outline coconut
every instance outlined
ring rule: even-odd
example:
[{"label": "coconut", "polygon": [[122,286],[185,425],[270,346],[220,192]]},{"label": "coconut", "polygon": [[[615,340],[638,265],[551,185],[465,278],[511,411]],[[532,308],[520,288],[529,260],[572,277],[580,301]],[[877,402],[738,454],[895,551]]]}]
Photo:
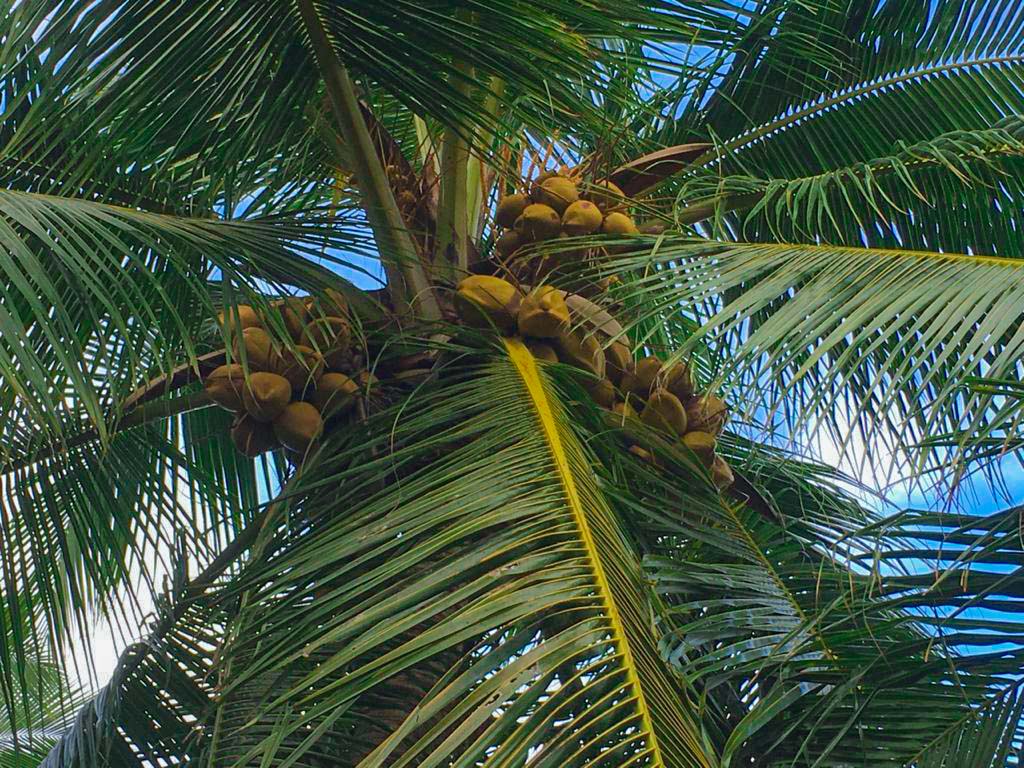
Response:
[{"label": "coconut", "polygon": [[549,206],[560,215],[564,213],[568,207],[579,199],[579,194],[576,186],[570,179],[560,176],[555,176],[543,181],[534,191],[534,202]]},{"label": "coconut", "polygon": [[549,285],[543,285],[535,288],[522,300],[518,314],[518,329],[520,334],[540,338],[556,338],[567,330],[569,325],[569,311],[562,292]]},{"label": "coconut", "polygon": [[657,389],[651,393],[641,414],[641,420],[648,425],[666,432],[673,432],[680,437],[686,432],[687,422],[686,410],[678,398],[665,389]]},{"label": "coconut", "polygon": [[229,309],[226,309],[218,314],[217,319],[219,325],[223,327],[226,325],[232,331],[254,327],[262,327],[262,323],[261,319],[254,309],[249,305],[241,304]]},{"label": "coconut", "polygon": [[522,215],[523,211],[530,202],[529,196],[522,194],[513,194],[502,198],[498,204],[495,215],[495,222],[498,226],[508,228],[512,227],[518,217]]},{"label": "coconut", "polygon": [[270,335],[261,327],[250,327],[243,330],[241,337],[235,340],[233,347],[234,356],[239,362],[243,362],[243,348],[244,350],[244,360],[250,371],[268,371],[274,368],[276,353]]},{"label": "coconut", "polygon": [[535,203],[526,207],[517,223],[516,230],[529,241],[539,241],[556,238],[561,230],[561,216],[556,210],[546,204]]},{"label": "coconut", "polygon": [[482,275],[473,275],[464,279],[458,284],[454,299],[456,309],[463,322],[472,327],[481,328],[496,327],[501,333],[512,334],[516,327],[517,315],[522,298],[520,290],[507,281],[497,277]]},{"label": "coconut", "polygon": [[631,445],[628,450],[632,454],[643,461],[654,464],[654,457],[650,452],[638,445]]},{"label": "coconut", "polygon": [[635,363],[630,369],[626,370],[621,380],[620,387],[625,392],[631,393],[642,399],[646,399],[655,385],[662,366],[661,361],[652,355]]},{"label": "coconut", "polygon": [[713,484],[720,490],[724,490],[731,486],[735,481],[734,475],[730,467],[720,456],[716,456],[711,467],[711,476]]},{"label": "coconut", "polygon": [[206,376],[204,380],[205,391],[216,404],[228,410],[238,412],[243,409],[242,394],[244,386],[244,368],[238,364],[230,364],[217,367]]},{"label": "coconut", "polygon": [[295,392],[302,396],[316,387],[317,380],[321,377],[324,369],[324,360],[321,354],[309,347],[302,345],[298,345],[292,350],[283,350],[279,357],[276,372],[288,380]]},{"label": "coconut", "polygon": [[626,401],[614,403],[611,409],[613,413],[619,416],[624,420],[628,418],[631,419],[637,419],[638,415],[635,409]]},{"label": "coconut", "polygon": [[330,317],[336,317],[346,319],[350,317],[350,309],[348,299],[344,293],[333,288],[327,287],[318,297],[318,304],[323,315]]},{"label": "coconut", "polygon": [[351,327],[346,319],[335,316],[330,316],[313,319],[306,327],[301,338],[302,345],[315,349],[322,354],[326,366],[332,369],[342,367],[347,359],[351,344]]},{"label": "coconut", "polygon": [[562,231],[569,236],[583,236],[591,234],[597,231],[601,228],[603,217],[599,208],[592,202],[584,200],[579,200],[568,206],[562,215]]},{"label": "coconut", "polygon": [[514,230],[510,229],[502,233],[495,242],[495,251],[503,258],[510,258],[523,244],[520,234]]},{"label": "coconut", "polygon": [[548,344],[540,342],[529,341],[525,344],[535,359],[551,363],[555,363],[559,362],[558,356],[554,348]]},{"label": "coconut", "polygon": [[684,402],[688,400],[694,394],[694,383],[692,373],[688,365],[682,362],[673,364],[663,375],[663,386]]},{"label": "coconut", "polygon": [[288,449],[304,454],[321,435],[323,430],[323,423],[320,412],[310,403],[298,401],[289,404],[285,407],[273,422],[273,431],[282,444]]},{"label": "coconut", "polygon": [[615,236],[625,236],[638,234],[638,231],[632,219],[626,214],[619,212],[612,212],[607,214],[603,221],[601,228],[602,233]]},{"label": "coconut", "polygon": [[586,334],[580,329],[564,333],[555,340],[555,348],[561,361],[591,373],[598,378],[604,378],[605,370],[605,356],[600,343],[595,336]]},{"label": "coconut", "polygon": [[693,452],[705,467],[711,468],[715,460],[716,441],[714,436],[708,433],[700,431],[689,431],[683,437],[682,442],[686,448]]},{"label": "coconut", "polygon": [[548,180],[562,176],[563,174],[554,170],[549,170],[541,173],[534,179],[530,185],[530,197],[532,202],[538,202],[541,194],[541,186]]},{"label": "coconut", "polygon": [[586,189],[584,197],[591,200],[604,212],[608,213],[625,207],[626,198],[622,190],[611,181],[603,180],[592,184]]},{"label": "coconut", "polygon": [[691,398],[686,404],[686,408],[690,429],[716,435],[721,434],[728,417],[728,407],[723,400],[713,395]]},{"label": "coconut", "polygon": [[292,389],[288,380],[278,374],[267,372],[257,372],[250,375],[243,390],[243,404],[247,413],[257,421],[266,422],[274,420],[291,400]]},{"label": "coconut", "polygon": [[283,322],[291,337],[295,341],[299,340],[306,325],[309,321],[309,309],[306,300],[298,297],[287,297],[280,302],[279,307]]},{"label": "coconut", "polygon": [[232,441],[236,449],[245,456],[253,458],[267,451],[277,448],[280,444],[271,424],[257,421],[247,414],[242,414],[235,420],[230,433]]},{"label": "coconut", "polygon": [[320,379],[313,397],[313,402],[325,420],[346,413],[355,405],[360,388],[357,383],[348,376],[342,373],[331,372],[323,375]]},{"label": "coconut", "polygon": [[588,392],[596,404],[605,409],[611,409],[615,405],[616,397],[616,388],[607,378],[594,381],[588,381],[585,385]]},{"label": "coconut", "polygon": [[608,378],[617,386],[622,385],[624,375],[633,365],[633,357],[627,345],[621,342],[616,341],[605,347],[606,365]]}]

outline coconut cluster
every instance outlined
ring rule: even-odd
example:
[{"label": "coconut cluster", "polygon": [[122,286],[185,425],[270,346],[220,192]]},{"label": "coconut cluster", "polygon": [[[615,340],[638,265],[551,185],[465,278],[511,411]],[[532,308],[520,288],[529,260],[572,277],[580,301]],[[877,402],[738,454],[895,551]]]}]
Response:
[{"label": "coconut cluster", "polygon": [[219,317],[219,321],[232,335],[231,358],[235,361],[216,368],[204,378],[204,388],[213,402],[236,414],[231,430],[232,441],[240,452],[251,458],[282,446],[298,458],[305,456],[321,437],[327,423],[347,417],[373,382],[373,376],[367,370],[357,371],[357,359],[352,353],[352,329],[348,306],[342,294],[329,289],[319,300],[288,298],[271,305],[291,337],[292,345],[277,344],[267,330],[267,320],[248,305],[237,305]]},{"label": "coconut cluster", "polygon": [[495,223],[502,230],[495,243],[496,252],[507,261],[513,260],[522,248],[531,244],[563,238],[602,234],[623,237],[639,233],[636,224],[626,211],[626,199],[622,191],[611,181],[600,181],[588,184],[578,183],[566,175],[545,172],[530,185],[529,192],[508,195],[500,200],[495,213]]},{"label": "coconut cluster", "polygon": [[[697,393],[691,370],[683,362],[667,367],[654,355],[636,361],[628,346],[620,341],[602,339],[602,327],[588,328],[586,322],[577,322],[571,304],[574,297],[550,285],[542,285],[525,292],[510,282],[499,277],[474,275],[459,282],[454,299],[457,313],[464,324],[481,329],[492,328],[506,336],[521,336],[535,358],[541,361],[566,363],[589,373],[587,391],[597,404],[622,418],[623,424],[636,419],[679,440],[708,468],[716,485],[723,489],[733,484],[733,474],[726,462],[716,453],[717,438],[724,429],[728,414],[725,402],[711,393]],[[637,445],[630,448],[637,455],[653,461],[648,451]]]}]

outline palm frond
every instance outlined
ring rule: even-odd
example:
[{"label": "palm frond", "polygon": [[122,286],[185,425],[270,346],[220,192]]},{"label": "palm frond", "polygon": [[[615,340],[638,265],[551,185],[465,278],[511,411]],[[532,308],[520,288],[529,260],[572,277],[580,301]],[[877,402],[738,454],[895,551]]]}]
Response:
[{"label": "palm frond", "polygon": [[717,376],[737,395],[740,410],[754,417],[762,407],[792,430],[811,425],[834,439],[842,452],[871,447],[879,464],[888,463],[889,475],[944,458],[921,444],[929,435],[974,431],[998,405],[989,393],[967,389],[968,378],[986,373],[994,377],[1013,373],[1021,354],[1021,263],[1014,259],[908,251],[806,245],[727,243],[664,238],[652,255],[621,256],[603,267],[628,281],[615,297],[636,307],[637,317],[658,317],[671,324],[677,312],[703,324],[687,344],[707,343],[718,350],[723,365]]},{"label": "palm frond", "polygon": [[766,242],[800,242],[943,251],[958,253],[1016,253],[1020,243],[1016,201],[1021,195],[1016,180],[1024,143],[1024,120],[1013,115],[986,129],[953,132],[912,146],[902,146],[889,156],[799,179],[757,179],[745,176],[722,177],[707,171],[682,180],[679,196],[686,206],[677,212],[684,221],[694,210],[715,221],[717,231],[727,237]]},{"label": "palm frond", "polygon": [[[496,360],[472,379],[448,379],[444,387],[368,424],[369,434],[354,435],[307,480],[308,496],[295,502],[292,530],[315,529],[314,537],[283,532],[268,548],[268,558],[248,572],[246,604],[224,656],[220,711],[211,759],[218,764],[316,764],[320,758],[348,764],[434,765],[454,759],[467,766],[485,757],[491,765],[628,765],[712,765],[691,704],[664,667],[653,640],[648,596],[635,557],[592,474],[584,447],[569,430],[555,390],[519,345],[512,343],[509,358]],[[418,697],[396,713],[374,714],[388,688]],[[446,661],[424,684],[421,671],[440,658]]]}]

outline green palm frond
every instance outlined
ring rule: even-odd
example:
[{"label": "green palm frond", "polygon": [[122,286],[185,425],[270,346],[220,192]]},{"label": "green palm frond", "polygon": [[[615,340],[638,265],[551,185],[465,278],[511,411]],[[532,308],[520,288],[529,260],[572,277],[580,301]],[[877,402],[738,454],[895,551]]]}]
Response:
[{"label": "green palm frond", "polygon": [[83,200],[0,190],[0,236],[3,277],[0,281],[0,324],[5,342],[0,345],[0,378],[17,398],[20,419],[5,422],[5,454],[11,459],[30,453],[35,442],[53,440],[86,419],[104,435],[109,408],[116,418],[118,403],[150,377],[168,372],[184,360],[194,363],[210,333],[203,328],[217,314],[207,280],[218,277],[233,304],[238,299],[267,307],[261,288],[266,284],[312,289],[339,281],[324,265],[348,264],[344,253],[325,249],[363,249],[366,235],[353,223],[346,229],[345,220],[331,216],[329,230],[315,216],[272,217],[242,221],[172,217]]},{"label": "green palm frond", "polygon": [[[906,74],[905,83],[920,78],[915,73],[944,62],[992,58],[1021,52],[1022,19],[1013,0],[951,0],[942,3],[888,2],[881,0],[814,0],[797,3],[775,0],[761,4],[760,12],[746,23],[746,34],[720,81],[712,81],[715,90],[707,101],[696,100],[666,142],[691,141],[693,133],[709,125],[719,137],[732,138],[753,127],[771,123],[781,115],[791,115],[812,104],[848,90]],[[912,112],[902,113],[929,120],[958,120],[945,129],[980,127],[963,123],[971,100],[984,96],[965,87],[954,100],[938,104],[944,117]],[[851,121],[858,129],[847,134],[848,141],[872,141],[872,132],[862,132],[863,122]],[[828,143],[808,145],[804,149],[824,160],[831,153]],[[882,155],[886,148],[877,146],[876,151],[867,150],[839,165]],[[928,134],[900,133],[900,137],[911,142]],[[877,117],[873,110],[861,114]]]},{"label": "green palm frond", "polygon": [[986,129],[953,132],[912,146],[901,146],[890,156],[798,179],[760,179],[744,176],[721,177],[708,171],[683,180],[679,195],[685,205],[677,214],[684,221],[698,210],[701,216],[717,218],[736,208],[736,214],[727,217],[718,231],[735,232],[739,239],[786,242],[827,242],[847,245],[979,253],[1017,253],[1020,241],[1015,199],[1021,197],[1016,178],[1024,146],[1024,120],[1013,115]]},{"label": "green palm frond", "polygon": [[686,480],[685,458],[670,450],[661,451],[661,472],[638,466],[617,481],[621,506],[646,529],[655,524],[658,536],[648,538],[647,568],[665,601],[663,651],[697,690],[722,703],[720,728],[727,733],[723,764],[781,766],[917,765],[922,756],[936,757],[974,742],[978,765],[996,765],[1018,727],[1017,695],[1006,687],[1018,669],[1024,644],[1014,616],[1020,599],[1019,509],[1006,510],[983,519],[913,511],[880,520],[843,497],[788,478],[766,459],[737,454],[738,445],[723,449],[743,472],[751,460],[756,484],[771,483],[771,517],[741,505],[707,503]]},{"label": "green palm frond", "polygon": [[[213,764],[316,764],[319,755],[344,764],[395,765],[473,764],[486,756],[490,765],[601,765],[713,765],[686,694],[666,670],[654,644],[648,595],[632,550],[595,481],[584,447],[567,427],[557,391],[519,344],[510,344],[511,361],[498,359],[475,378],[449,381],[441,391],[417,399],[345,445],[308,479],[308,496],[295,504],[293,531],[313,525],[317,536],[282,534],[245,580],[252,590],[224,658]],[[372,704],[388,685],[437,657],[447,662],[400,714],[389,715],[387,739],[375,744]],[[340,513],[337,498],[348,500]]]},{"label": "green palm frond", "polygon": [[604,266],[607,271],[620,273],[628,284],[615,296],[636,306],[639,317],[657,315],[671,324],[677,311],[703,324],[687,344],[708,343],[719,351],[722,367],[718,375],[737,395],[741,410],[753,416],[762,407],[794,428],[809,425],[829,432],[843,450],[859,450],[858,439],[871,446],[884,464],[887,452],[895,457],[892,473],[937,457],[918,445],[930,435],[971,431],[984,422],[995,405],[991,394],[967,389],[968,378],[986,373],[995,378],[1013,372],[1021,355],[1021,262],[1014,259],[907,251],[787,244],[747,244],[665,238],[650,255],[622,256]]}]

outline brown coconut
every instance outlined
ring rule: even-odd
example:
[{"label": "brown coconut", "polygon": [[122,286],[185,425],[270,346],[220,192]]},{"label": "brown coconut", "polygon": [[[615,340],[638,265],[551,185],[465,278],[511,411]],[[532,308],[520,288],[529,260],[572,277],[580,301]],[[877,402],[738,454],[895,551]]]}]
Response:
[{"label": "brown coconut", "polygon": [[323,421],[320,413],[314,405],[306,402],[297,401],[288,404],[273,421],[273,430],[280,442],[288,449],[300,453],[305,453],[321,435],[323,430]]},{"label": "brown coconut", "polygon": [[262,327],[249,327],[244,330],[240,338],[236,338],[233,347],[234,356],[239,363],[243,362],[243,349],[244,351],[244,360],[250,371],[270,371],[275,367],[276,353],[270,336]]},{"label": "brown coconut", "polygon": [[291,400],[292,390],[291,384],[281,375],[268,372],[257,372],[250,375],[243,392],[243,404],[246,411],[253,418],[258,421],[267,422],[273,421]]},{"label": "brown coconut", "polygon": [[204,378],[204,387],[211,400],[221,407],[234,412],[240,412],[243,408],[242,396],[244,385],[244,368],[238,364],[230,364],[217,367]]},{"label": "brown coconut", "polygon": [[495,221],[498,226],[506,228],[511,228],[530,202],[529,197],[524,194],[513,194],[502,198],[497,207],[495,215]]},{"label": "brown coconut", "polygon": [[565,333],[553,342],[559,357],[560,361],[589,372],[599,378],[604,378],[606,366],[604,352],[600,343],[594,335],[585,333],[581,328]]},{"label": "brown coconut", "polygon": [[646,399],[655,386],[662,368],[662,363],[656,356],[649,356],[638,361],[629,369],[625,371],[620,384],[621,389],[642,399]]},{"label": "brown coconut", "polygon": [[616,386],[621,386],[626,373],[633,365],[633,357],[627,345],[618,341],[616,341],[605,347],[605,353],[607,364],[606,368],[608,377]]},{"label": "brown coconut", "polygon": [[242,414],[235,420],[230,433],[233,444],[238,451],[247,457],[254,458],[270,450],[276,449],[280,444],[271,424],[257,421],[247,414]]},{"label": "brown coconut", "polygon": [[332,372],[323,375],[320,379],[312,401],[319,410],[323,418],[327,419],[342,415],[350,410],[355,405],[360,389],[359,385],[348,376],[342,373]]},{"label": "brown coconut", "polygon": [[686,448],[693,452],[705,467],[711,468],[716,457],[715,451],[716,447],[716,440],[714,436],[708,433],[700,431],[689,431],[683,437],[682,442]]},{"label": "brown coconut", "polygon": [[535,288],[522,300],[517,319],[519,333],[525,336],[531,336],[539,338],[556,338],[567,331],[569,326],[569,311],[562,292],[549,285],[543,285]]},{"label": "brown coconut", "polygon": [[689,425],[690,429],[705,432],[714,435],[719,435],[723,430],[728,417],[728,407],[723,400],[713,395],[691,398],[686,404]]},{"label": "brown coconut", "polygon": [[679,362],[671,366],[663,375],[663,386],[681,400],[685,402],[691,398],[694,393],[694,382],[691,370],[687,364]]},{"label": "brown coconut", "polygon": [[711,476],[713,484],[720,490],[724,490],[730,487],[736,481],[732,470],[722,457],[716,456],[711,467]]},{"label": "brown coconut", "polygon": [[278,359],[277,372],[289,381],[294,391],[301,397],[307,392],[315,389],[317,381],[321,377],[325,365],[323,356],[312,348],[302,345],[298,345],[292,350],[283,350]]},{"label": "brown coconut", "polygon": [[555,350],[551,345],[541,342],[527,341],[526,345],[535,359],[551,363],[556,363],[560,361]]},{"label": "brown coconut", "polygon": [[680,400],[665,389],[657,389],[650,394],[640,417],[645,424],[658,429],[681,436],[686,432],[687,422],[686,410]]},{"label": "brown coconut", "polygon": [[255,310],[250,305],[240,304],[232,308],[226,309],[218,314],[217,319],[220,326],[227,326],[230,330],[235,331],[240,327],[244,329],[252,327],[262,327],[262,320]]},{"label": "brown coconut", "polygon": [[612,409],[616,402],[616,397],[617,393],[613,383],[606,378],[586,382],[585,386],[589,394],[596,404],[605,409]]}]

